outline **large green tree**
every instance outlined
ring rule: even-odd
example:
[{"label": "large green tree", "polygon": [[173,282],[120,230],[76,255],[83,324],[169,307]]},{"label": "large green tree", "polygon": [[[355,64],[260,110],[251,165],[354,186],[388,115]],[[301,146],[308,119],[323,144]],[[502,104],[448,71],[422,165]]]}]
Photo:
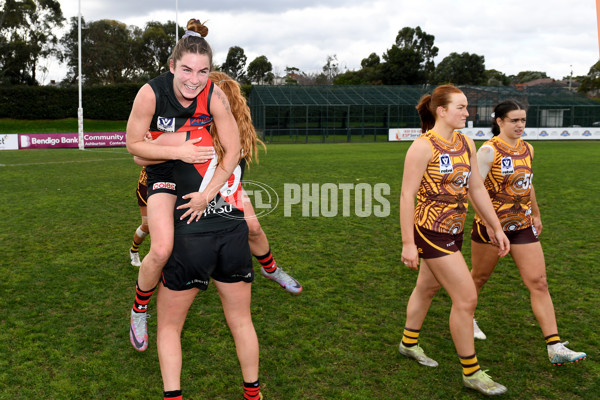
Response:
[{"label": "large green tree", "polygon": [[248,71],[248,76],[251,81],[259,84],[269,83],[273,83],[274,76],[272,72],[272,65],[269,61],[266,56],[262,55],[250,62],[247,69]]},{"label": "large green tree", "polygon": [[237,81],[244,82],[246,79],[244,70],[246,65],[247,57],[244,52],[242,48],[238,46],[234,46],[229,49],[226,60],[221,66],[221,70]]},{"label": "large green tree", "polygon": [[55,33],[64,23],[64,18],[58,0],[2,0],[0,4],[0,83],[9,84],[26,84],[33,85],[37,84],[36,70],[39,66],[39,61],[56,54],[56,46],[58,39]]},{"label": "large green tree", "polygon": [[382,80],[384,84],[421,84],[427,82],[434,70],[434,64],[433,59],[438,53],[438,49],[434,44],[434,35],[427,34],[418,26],[415,28],[406,27],[400,30],[392,47],[383,54],[384,61],[380,67],[382,75]]},{"label": "large green tree", "polygon": [[[123,23],[112,20],[100,20],[87,23],[82,19],[81,33],[82,37],[82,75],[85,84],[110,84],[137,81],[144,75],[143,65],[146,61],[146,55],[142,51],[142,30],[136,26],[128,27]],[[64,50],[61,60],[66,61],[68,68],[66,81],[70,83],[76,82],[78,74],[78,34],[77,30],[78,22],[75,16],[71,21],[71,29],[61,40]]]},{"label": "large green tree", "polygon": [[482,85],[486,83],[485,70],[485,60],[484,56],[464,52],[460,54],[453,52],[442,60],[435,69],[433,82],[437,84],[446,83],[451,83],[457,85]]},{"label": "large green tree", "polygon": [[587,75],[580,80],[581,83],[577,90],[580,93],[585,94],[591,96],[598,97],[600,93],[600,61],[599,61],[591,67]]},{"label": "large green tree", "polygon": [[[151,21],[146,24],[142,35],[139,39],[141,42],[141,55],[140,66],[145,76],[141,77],[147,80],[169,70],[169,65],[168,61],[172,53],[175,43],[175,35],[176,25],[174,21],[168,21],[164,24],[156,21]],[[180,25],[178,28],[178,37],[181,38],[186,31]]]}]

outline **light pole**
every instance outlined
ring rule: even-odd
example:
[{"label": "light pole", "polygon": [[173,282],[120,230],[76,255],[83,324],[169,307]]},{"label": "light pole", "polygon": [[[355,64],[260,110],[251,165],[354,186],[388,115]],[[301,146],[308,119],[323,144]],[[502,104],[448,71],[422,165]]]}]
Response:
[{"label": "light pole", "polygon": [[82,96],[82,90],[81,57],[81,0],[79,0],[78,5],[78,98],[79,96],[78,105],[78,146],[80,150],[84,150],[85,148],[83,130],[83,119]]}]

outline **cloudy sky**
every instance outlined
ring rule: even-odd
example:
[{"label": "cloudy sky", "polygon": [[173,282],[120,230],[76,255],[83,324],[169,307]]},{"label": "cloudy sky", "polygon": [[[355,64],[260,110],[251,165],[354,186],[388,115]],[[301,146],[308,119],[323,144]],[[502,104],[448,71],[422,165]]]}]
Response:
[{"label": "cloudy sky", "polygon": [[[439,49],[436,64],[452,52],[469,52],[484,56],[486,69],[495,69],[509,75],[526,70],[545,71],[551,78],[560,79],[573,72],[574,76],[588,74],[589,68],[599,60],[599,51],[595,2],[591,0],[420,0],[319,0],[221,0],[201,2],[189,0],[81,0],[81,14],[87,20],[112,19],[143,28],[146,22],[176,20],[183,26],[190,17],[208,21],[209,33],[207,38],[213,49],[216,64],[224,63],[229,47],[238,46],[243,48],[249,62],[258,56],[265,55],[273,65],[275,73],[283,73],[286,66],[296,67],[305,72],[320,72],[329,55],[336,55],[342,70],[359,70],[361,60],[374,52],[380,56],[391,47],[399,30],[406,26],[413,27],[419,26],[426,32],[435,36],[435,44]],[[66,18],[78,15],[78,0],[58,0]],[[61,79],[64,75],[64,67],[52,61],[48,66],[50,71],[46,79]]]}]

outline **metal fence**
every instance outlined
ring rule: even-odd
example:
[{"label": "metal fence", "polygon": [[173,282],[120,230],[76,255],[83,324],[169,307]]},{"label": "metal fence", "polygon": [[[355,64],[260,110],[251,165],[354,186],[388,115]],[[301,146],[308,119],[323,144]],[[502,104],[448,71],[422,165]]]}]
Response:
[{"label": "metal fence", "polygon": [[[255,127],[267,143],[349,142],[364,141],[387,141],[389,129],[400,128],[416,128],[421,124],[415,107],[422,95],[433,90],[433,86],[339,86],[254,86],[250,94],[249,102]],[[475,127],[489,127],[494,105],[509,98],[516,99],[528,107],[528,126],[545,127],[591,126],[595,122],[600,122],[600,103],[563,88],[531,88],[468,86],[461,86],[469,101],[469,119]]]}]

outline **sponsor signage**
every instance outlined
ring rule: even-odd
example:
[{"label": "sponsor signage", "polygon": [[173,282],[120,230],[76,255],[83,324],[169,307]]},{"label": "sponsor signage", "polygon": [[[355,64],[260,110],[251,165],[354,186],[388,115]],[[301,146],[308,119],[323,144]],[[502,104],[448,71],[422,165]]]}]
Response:
[{"label": "sponsor signage", "polygon": [[[21,149],[60,148],[78,148],[78,133],[49,133],[47,134],[18,134],[18,148]],[[101,147],[122,147],[126,145],[126,137],[125,132],[99,132],[95,133],[84,133],[84,145],[86,148]]]},{"label": "sponsor signage", "polygon": [[0,137],[0,150],[18,150],[18,134],[1,134]]},{"label": "sponsor signage", "polygon": [[[570,127],[568,128],[526,128],[521,139],[528,140],[600,140],[600,128],[596,127],[591,128],[579,127]],[[417,138],[421,133],[421,129],[390,129],[388,141],[411,141]],[[493,136],[491,132],[490,128],[465,128],[458,131],[475,140],[488,140]]]}]

